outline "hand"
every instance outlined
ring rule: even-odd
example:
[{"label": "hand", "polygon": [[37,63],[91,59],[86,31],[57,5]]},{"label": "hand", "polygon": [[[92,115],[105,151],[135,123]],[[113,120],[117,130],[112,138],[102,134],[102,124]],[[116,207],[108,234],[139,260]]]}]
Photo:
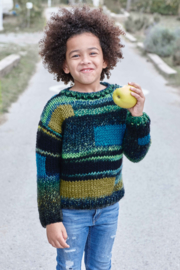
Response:
[{"label": "hand", "polygon": [[137,102],[135,106],[127,110],[130,111],[132,116],[142,116],[143,114],[143,110],[145,101],[145,97],[141,88],[138,84],[132,82],[130,83],[127,84],[134,86],[129,89],[133,90],[133,92],[131,92],[131,95],[135,97],[137,100]]},{"label": "hand", "polygon": [[46,230],[48,241],[53,247],[58,248],[69,248],[70,246],[65,242],[67,238],[67,233],[65,228],[62,222],[56,222],[58,223],[53,223],[46,226]]}]

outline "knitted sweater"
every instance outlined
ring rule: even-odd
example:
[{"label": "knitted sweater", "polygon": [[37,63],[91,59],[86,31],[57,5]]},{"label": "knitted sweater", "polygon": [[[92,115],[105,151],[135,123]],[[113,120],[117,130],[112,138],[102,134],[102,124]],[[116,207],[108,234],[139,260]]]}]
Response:
[{"label": "knitted sweater", "polygon": [[137,117],[133,117],[130,112],[126,109],[121,108],[115,104],[112,98],[113,91],[120,86],[102,82],[100,83],[107,87],[99,92],[84,93],[76,92],[67,88],[52,97],[45,105],[39,121],[36,140],[37,191],[37,199],[40,223],[44,228],[49,224],[63,221],[62,209],[93,209],[102,208],[113,204],[120,200],[125,194],[122,176],[123,154],[132,162],[139,162],[145,157],[151,144],[150,129],[150,118],[144,111],[142,116]]}]

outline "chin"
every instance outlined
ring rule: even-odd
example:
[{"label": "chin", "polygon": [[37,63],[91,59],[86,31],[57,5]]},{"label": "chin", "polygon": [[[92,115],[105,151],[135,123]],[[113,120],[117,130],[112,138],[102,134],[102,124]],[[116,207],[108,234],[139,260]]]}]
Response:
[{"label": "chin", "polygon": [[93,84],[95,80],[83,80],[79,81],[81,80],[76,80],[78,83],[86,85]]}]

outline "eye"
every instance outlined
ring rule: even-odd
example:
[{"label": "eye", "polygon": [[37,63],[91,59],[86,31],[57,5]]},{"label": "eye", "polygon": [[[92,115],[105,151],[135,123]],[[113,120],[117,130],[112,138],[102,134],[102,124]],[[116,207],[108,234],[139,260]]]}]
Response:
[{"label": "eye", "polygon": [[74,55],[72,57],[76,58],[80,55]]},{"label": "eye", "polygon": [[95,52],[92,52],[89,54],[93,55],[94,53],[94,55],[98,53]]}]

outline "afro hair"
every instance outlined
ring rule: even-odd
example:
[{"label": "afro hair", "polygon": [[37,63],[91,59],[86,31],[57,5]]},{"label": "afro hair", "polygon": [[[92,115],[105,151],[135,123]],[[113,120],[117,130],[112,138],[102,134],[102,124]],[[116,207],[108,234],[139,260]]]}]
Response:
[{"label": "afro hair", "polygon": [[120,34],[124,35],[126,33],[117,26],[115,26],[114,21],[104,14],[102,8],[93,9],[88,6],[84,5],[83,6],[73,7],[69,10],[65,8],[59,8],[58,13],[52,13],[51,17],[44,29],[45,36],[39,41],[39,45],[40,49],[39,53],[43,60],[44,67],[48,69],[49,73],[55,73],[55,80],[62,81],[66,84],[70,82],[74,82],[73,78],[70,73],[66,74],[63,69],[64,64],[66,57],[66,44],[68,39],[73,36],[87,32],[94,34],[99,39],[103,54],[103,57],[107,64],[107,67],[102,70],[100,80],[104,79],[106,74],[107,78],[111,77],[110,76],[110,72],[116,65],[120,58],[124,58],[122,54],[121,48],[125,46],[120,43]]}]

